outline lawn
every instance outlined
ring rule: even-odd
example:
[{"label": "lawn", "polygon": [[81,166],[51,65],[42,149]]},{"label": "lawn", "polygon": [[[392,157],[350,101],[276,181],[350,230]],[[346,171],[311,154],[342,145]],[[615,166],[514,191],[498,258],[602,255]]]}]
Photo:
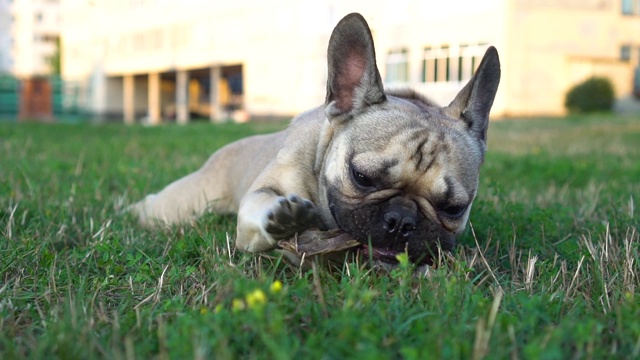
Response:
[{"label": "lawn", "polygon": [[321,268],[304,273],[287,265],[275,254],[256,256],[233,251],[235,218],[207,215],[193,227],[179,227],[157,233],[139,228],[124,210],[128,204],[199,167],[214,149],[248,134],[275,130],[283,124],[159,126],[0,124],[0,358],[179,358],[267,358],[271,359],[306,358],[420,359],[429,358],[528,358],[539,359],[598,358],[638,358],[640,354],[640,227],[636,202],[640,197],[640,119],[610,115],[595,115],[569,118],[492,122],[489,131],[489,148],[468,230],[460,237],[460,246],[427,278],[412,276],[410,263],[389,272],[375,271],[363,264],[350,263],[332,272]]}]

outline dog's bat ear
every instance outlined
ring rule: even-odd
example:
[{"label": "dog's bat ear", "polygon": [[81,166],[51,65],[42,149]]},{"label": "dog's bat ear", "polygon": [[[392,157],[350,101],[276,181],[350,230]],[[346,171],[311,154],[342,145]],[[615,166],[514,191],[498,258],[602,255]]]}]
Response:
[{"label": "dog's bat ear", "polygon": [[330,39],[328,49],[328,76],[326,102],[326,113],[329,118],[344,115],[348,117],[370,105],[380,103],[386,100],[381,78],[376,65],[375,52],[372,36],[366,20],[359,14],[353,13],[346,16],[336,25]]},{"label": "dog's bat ear", "polygon": [[444,109],[447,114],[455,118],[459,118],[463,120],[468,124],[469,128],[486,147],[487,130],[490,110],[492,106],[497,90],[499,84],[501,71],[498,53],[493,45],[487,49],[483,58],[474,75],[461,91],[457,95],[450,105]]}]

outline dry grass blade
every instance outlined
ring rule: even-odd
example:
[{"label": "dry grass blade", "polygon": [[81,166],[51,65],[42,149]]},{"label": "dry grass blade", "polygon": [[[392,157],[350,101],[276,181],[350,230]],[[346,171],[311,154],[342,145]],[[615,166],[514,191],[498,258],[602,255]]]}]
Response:
[{"label": "dry grass blade", "polygon": [[475,242],[479,253],[484,265],[491,275],[494,281],[496,286],[502,290],[502,288],[495,274],[484,255],[484,253],[481,249],[481,247],[479,243],[474,229],[472,224],[470,223],[469,223],[472,233]]},{"label": "dry grass blade", "polygon": [[15,213],[18,207],[18,203],[17,203],[12,207],[10,207],[9,214],[9,218],[6,225],[5,230],[5,237],[8,239],[12,239],[13,235],[13,233],[12,229],[14,225],[15,221]]},{"label": "dry grass blade", "polygon": [[139,308],[144,304],[148,302],[153,299],[153,302],[156,303],[160,300],[160,296],[164,281],[164,277],[169,265],[166,265],[164,268],[158,281],[158,284],[155,291],[150,295],[135,306],[134,309],[138,309]]},{"label": "dry grass blade", "polygon": [[481,359],[487,356],[489,352],[489,344],[494,327],[496,318],[504,293],[501,288],[496,288],[494,297],[487,321],[483,318],[479,319],[476,325],[476,334],[472,359]]}]

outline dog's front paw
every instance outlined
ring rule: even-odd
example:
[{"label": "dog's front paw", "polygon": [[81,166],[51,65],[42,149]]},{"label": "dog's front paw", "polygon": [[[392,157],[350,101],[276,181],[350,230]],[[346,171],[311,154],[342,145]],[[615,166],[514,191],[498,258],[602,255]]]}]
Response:
[{"label": "dog's front paw", "polygon": [[300,232],[317,225],[318,214],[315,205],[310,201],[295,195],[289,195],[286,197],[279,197],[271,210],[267,213],[264,228],[274,239],[286,239],[291,237]]}]

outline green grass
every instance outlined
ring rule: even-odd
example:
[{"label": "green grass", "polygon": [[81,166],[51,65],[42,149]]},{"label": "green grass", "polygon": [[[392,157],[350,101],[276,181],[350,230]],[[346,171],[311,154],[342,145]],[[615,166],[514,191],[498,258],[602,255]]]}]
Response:
[{"label": "green grass", "polygon": [[[490,125],[488,154],[481,176],[481,187],[471,215],[471,227],[461,236],[459,248],[428,278],[413,277],[409,264],[384,274],[359,264],[348,264],[334,273],[323,270],[304,272],[288,267],[275,255],[252,256],[232,250],[235,218],[207,215],[196,225],[159,233],[140,229],[123,210],[130,203],[199,167],[212,151],[226,143],[252,133],[272,130],[282,125],[207,125],[144,127],[73,125],[0,124],[0,358],[345,358],[531,358],[535,359],[604,358],[637,358],[640,354],[640,290],[639,219],[635,203],[640,193],[640,120],[628,117],[599,115],[584,117],[495,122]],[[282,291],[270,291],[273,282],[282,282]]]}]

